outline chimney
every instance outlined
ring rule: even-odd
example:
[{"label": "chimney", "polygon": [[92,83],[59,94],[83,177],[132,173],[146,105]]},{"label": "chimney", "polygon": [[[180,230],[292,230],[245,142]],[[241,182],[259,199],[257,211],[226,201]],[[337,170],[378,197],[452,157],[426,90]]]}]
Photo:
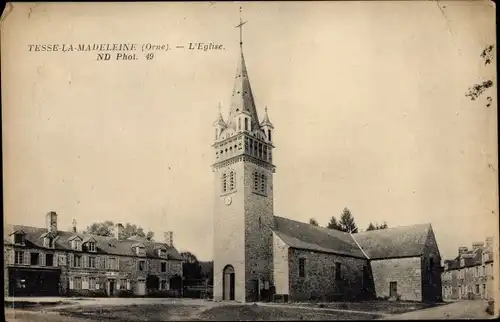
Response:
[{"label": "chimney", "polygon": [[461,255],[467,252],[468,250],[468,248],[466,247],[459,247],[458,250],[458,254]]},{"label": "chimney", "polygon": [[57,215],[55,211],[51,211],[46,214],[46,227],[48,232],[57,233]]},{"label": "chimney", "polygon": [[123,233],[124,228],[122,224],[121,223],[117,223],[115,226],[115,238],[118,240],[120,240]]},{"label": "chimney", "polygon": [[169,232],[165,232],[164,235],[165,242],[168,246],[173,247],[173,232],[171,231],[167,231]]},{"label": "chimney", "polygon": [[480,249],[484,247],[484,243],[482,242],[476,242],[472,244],[472,250],[474,251],[478,249]]},{"label": "chimney", "polygon": [[77,232],[76,224],[77,224],[76,220],[74,219],[73,218],[72,225],[72,232],[75,233]]}]

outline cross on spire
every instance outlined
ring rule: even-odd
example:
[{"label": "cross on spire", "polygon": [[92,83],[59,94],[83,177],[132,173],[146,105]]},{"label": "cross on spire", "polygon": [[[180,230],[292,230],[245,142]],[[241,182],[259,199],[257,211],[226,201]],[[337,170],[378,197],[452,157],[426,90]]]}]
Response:
[{"label": "cross on spire", "polygon": [[234,28],[239,28],[240,30],[240,46],[241,48],[243,43],[242,38],[242,32],[243,26],[246,22],[245,20],[243,23],[242,18],[242,8],[240,5],[240,23]]}]

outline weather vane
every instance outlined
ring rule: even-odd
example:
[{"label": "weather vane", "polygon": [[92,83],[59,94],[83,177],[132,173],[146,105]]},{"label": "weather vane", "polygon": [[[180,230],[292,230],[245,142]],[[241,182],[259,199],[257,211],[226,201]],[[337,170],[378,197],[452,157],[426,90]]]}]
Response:
[{"label": "weather vane", "polygon": [[242,18],[242,8],[240,5],[240,23],[234,28],[239,28],[240,30],[240,45],[241,47],[243,43],[242,40],[242,27],[246,22],[245,20],[243,23]]}]

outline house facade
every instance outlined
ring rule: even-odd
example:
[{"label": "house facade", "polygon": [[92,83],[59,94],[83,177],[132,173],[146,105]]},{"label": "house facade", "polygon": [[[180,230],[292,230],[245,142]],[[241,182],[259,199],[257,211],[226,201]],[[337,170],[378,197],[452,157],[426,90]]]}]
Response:
[{"label": "house facade", "polygon": [[472,244],[472,250],[465,247],[458,247],[458,256],[451,260],[444,260],[444,272],[442,273],[443,289],[442,293],[445,300],[472,299],[493,299],[494,295],[493,264],[493,237],[488,237],[485,242],[479,242]]},{"label": "house facade", "polygon": [[269,118],[266,106],[264,117],[260,120],[257,111],[240,38],[240,55],[227,119],[220,113],[213,124],[214,134],[214,161],[212,168],[214,175],[214,299],[247,302],[276,298],[293,301],[318,299],[333,300],[352,300],[376,298],[388,298],[415,301],[441,301],[441,258],[431,224],[402,227],[352,234],[315,226],[276,216],[274,212],[274,188],[273,181],[276,168],[273,163],[274,137],[274,127]]},{"label": "house facade", "polygon": [[127,295],[144,296],[152,294],[180,295],[182,280],[182,261],[180,255],[173,245],[172,232],[167,232],[163,243],[150,241],[134,236],[125,239],[121,237],[123,233],[123,227],[120,223],[115,226],[115,237],[107,237],[78,233],[75,226],[71,231],[62,231],[57,229],[57,214],[49,211],[46,215],[46,228],[15,225],[4,225],[4,296],[118,296]]}]

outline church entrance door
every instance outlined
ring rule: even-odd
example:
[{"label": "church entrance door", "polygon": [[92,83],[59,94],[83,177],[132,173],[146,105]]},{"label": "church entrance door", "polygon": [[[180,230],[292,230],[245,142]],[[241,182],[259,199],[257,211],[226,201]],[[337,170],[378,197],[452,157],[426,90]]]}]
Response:
[{"label": "church entrance door", "polygon": [[223,273],[223,300],[235,300],[235,275],[234,268],[232,265],[228,265],[224,268]]}]

